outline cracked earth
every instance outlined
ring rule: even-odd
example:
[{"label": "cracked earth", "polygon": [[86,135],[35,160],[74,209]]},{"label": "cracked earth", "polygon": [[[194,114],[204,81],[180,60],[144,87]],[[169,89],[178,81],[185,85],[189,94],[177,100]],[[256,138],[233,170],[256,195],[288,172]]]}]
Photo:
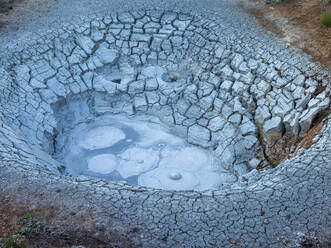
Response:
[{"label": "cracked earth", "polygon": [[[136,1],[123,5],[120,1],[91,3],[84,0],[79,7],[72,0],[50,9],[47,17],[42,15],[17,32],[8,32],[1,36],[0,83],[0,193],[3,198],[31,209],[46,209],[51,206],[64,224],[72,225],[78,220],[61,218],[73,212],[78,216],[89,216],[80,225],[96,231],[105,241],[114,239],[114,235],[124,235],[137,247],[297,247],[310,238],[319,243],[330,243],[330,160],[331,156],[330,121],[330,73],[312,61],[310,57],[289,46],[263,29],[254,18],[245,13],[232,1],[215,2],[187,1],[176,2]],[[181,156],[161,149],[153,161],[154,147],[140,144],[123,152],[113,152],[114,146],[129,136],[124,124],[100,129],[121,116],[140,118],[157,118],[156,124],[168,128],[168,133],[181,139],[179,151],[191,149],[195,155],[207,151],[215,157],[223,172],[196,170],[201,164],[180,162],[174,171],[172,163]],[[82,163],[94,173],[74,173],[72,167],[77,157],[67,154],[78,147],[91,152]],[[111,137],[102,139],[109,129],[115,130]],[[119,238],[118,243],[124,247],[126,242]],[[133,164],[137,169],[123,169]],[[103,176],[118,171],[119,175]],[[89,124],[99,128],[91,131]],[[109,166],[105,168],[99,165],[107,162]],[[143,125],[137,122],[130,127]],[[131,176],[137,177],[133,184]],[[140,156],[151,157],[144,160]]]}]

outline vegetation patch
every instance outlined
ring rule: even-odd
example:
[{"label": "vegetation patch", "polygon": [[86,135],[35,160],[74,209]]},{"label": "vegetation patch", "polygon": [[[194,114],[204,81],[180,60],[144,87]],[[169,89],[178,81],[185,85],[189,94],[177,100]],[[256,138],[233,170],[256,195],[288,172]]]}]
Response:
[{"label": "vegetation patch", "polygon": [[272,0],[267,2],[271,3],[273,5],[280,5],[288,3],[290,0]]},{"label": "vegetation patch", "polygon": [[331,11],[329,11],[325,12],[322,16],[322,21],[321,19],[322,24],[328,27],[331,27]]},{"label": "vegetation patch", "polygon": [[24,214],[19,220],[19,224],[21,227],[19,231],[19,234],[26,237],[32,237],[40,232],[42,227],[42,224],[37,218],[34,214]]},{"label": "vegetation patch", "polygon": [[28,248],[27,244],[25,242],[21,237],[17,235],[14,235],[7,239],[6,239],[4,243],[1,247],[2,248]]}]

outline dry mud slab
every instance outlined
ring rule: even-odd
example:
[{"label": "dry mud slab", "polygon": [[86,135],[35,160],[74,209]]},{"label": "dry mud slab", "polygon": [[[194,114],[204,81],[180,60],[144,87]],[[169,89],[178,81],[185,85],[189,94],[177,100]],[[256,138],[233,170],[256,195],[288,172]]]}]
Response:
[{"label": "dry mud slab", "polygon": [[[79,1],[68,1],[57,5],[25,25],[21,30],[2,34],[0,81],[0,193],[3,198],[32,209],[55,209],[61,222],[82,227],[86,226],[104,240],[114,240],[114,235],[125,236],[137,247],[299,247],[304,244],[328,244],[330,236],[330,123],[328,113],[330,106],[330,74],[303,54],[283,43],[260,27],[257,22],[235,6],[233,1],[216,2],[212,1],[169,1],[165,2],[137,1],[124,4],[119,1]],[[217,157],[220,164],[232,178],[198,191],[180,191],[184,189],[196,189],[202,180],[186,171],[169,172],[166,164],[160,172],[154,173],[152,183],[143,188],[138,180],[138,185],[108,180],[97,175],[76,175],[68,170],[70,166],[65,158],[70,130],[109,116],[147,116],[156,117],[175,134],[191,145],[207,150]],[[322,118],[325,123],[309,149],[296,151],[295,144],[305,137],[317,120]],[[83,148],[104,146],[102,139],[98,142],[84,144]],[[173,190],[166,190],[178,180],[185,182]],[[78,129],[76,136],[85,135],[85,129]],[[80,224],[73,216],[84,216]],[[123,239],[118,239],[119,245],[125,246]],[[114,139],[122,140],[118,131]]]}]

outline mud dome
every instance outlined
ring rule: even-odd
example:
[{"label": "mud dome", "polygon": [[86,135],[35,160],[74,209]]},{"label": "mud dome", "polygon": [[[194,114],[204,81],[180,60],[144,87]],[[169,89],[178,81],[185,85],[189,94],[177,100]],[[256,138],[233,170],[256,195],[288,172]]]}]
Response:
[{"label": "mud dome", "polygon": [[[330,76],[317,65],[284,44],[273,39],[257,29],[246,29],[246,19],[238,19],[238,25],[233,21],[234,15],[226,21],[168,11],[146,10],[128,12],[100,17],[58,30],[8,53],[1,58],[0,79],[0,144],[1,192],[12,191],[15,195],[28,191],[37,198],[45,195],[55,203],[59,201],[66,210],[77,207],[77,212],[94,211],[97,222],[115,230],[127,230],[137,244],[158,247],[231,247],[235,245],[249,247],[265,246],[282,247],[280,236],[292,241],[299,231],[308,234],[313,227],[319,237],[324,237],[328,219],[327,179],[324,175],[329,167],[329,122],[313,140],[314,146],[306,153],[302,150],[294,153],[295,147],[282,144],[294,144],[305,136],[314,122],[330,105]],[[285,158],[299,154],[292,161]],[[259,171],[280,164],[277,168]],[[23,182],[29,183],[29,187],[21,186]],[[232,30],[234,24],[239,31]]]}]

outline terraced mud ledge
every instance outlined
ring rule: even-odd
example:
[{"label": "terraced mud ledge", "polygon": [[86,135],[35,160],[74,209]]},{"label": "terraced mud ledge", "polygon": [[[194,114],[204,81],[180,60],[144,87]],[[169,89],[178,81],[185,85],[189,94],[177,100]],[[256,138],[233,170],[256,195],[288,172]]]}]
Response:
[{"label": "terraced mud ledge", "polygon": [[[294,143],[305,136],[320,113],[329,107],[330,75],[304,55],[265,34],[256,23],[229,3],[223,2],[223,16],[206,17],[202,14],[160,9],[151,9],[87,18],[76,25],[69,25],[51,32],[29,37],[29,41],[19,41],[20,46],[10,46],[1,60],[1,155],[0,192],[17,203],[34,208],[46,208],[51,204],[59,212],[67,213],[71,211],[83,216],[89,214],[88,224],[103,233],[106,240],[115,232],[131,238],[136,246],[156,247],[220,247],[276,247],[283,246],[294,247],[308,240],[317,243],[328,242],[330,201],[327,189],[330,185],[330,125],[327,115],[321,133],[313,139],[313,145],[307,150],[300,150],[295,158],[282,162],[276,168],[260,171],[255,168],[269,168],[280,161],[296,149],[279,152],[277,145],[289,139]],[[236,181],[199,193],[191,191],[168,191],[132,186],[86,176],[71,176],[66,173],[66,165],[55,155],[57,135],[68,126],[108,114],[121,114],[131,115],[146,114],[156,116],[176,134],[190,143],[213,151],[226,169],[236,177]],[[80,107],[68,107],[71,118],[63,120],[56,107],[74,104],[72,99],[80,99]]]}]

